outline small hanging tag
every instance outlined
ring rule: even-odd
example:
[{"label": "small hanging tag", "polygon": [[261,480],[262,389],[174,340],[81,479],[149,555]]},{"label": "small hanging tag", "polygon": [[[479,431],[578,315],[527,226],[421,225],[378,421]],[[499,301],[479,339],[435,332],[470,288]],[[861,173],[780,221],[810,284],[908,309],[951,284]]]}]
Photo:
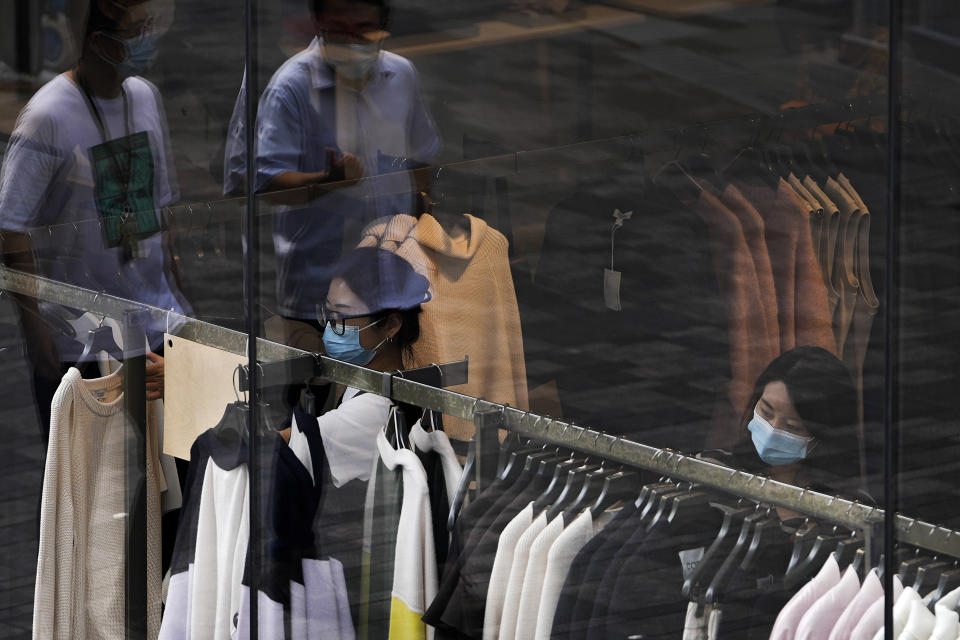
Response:
[{"label": "small hanging tag", "polygon": [[604,268],[603,284],[604,298],[606,307],[614,311],[622,311],[620,296],[621,272],[613,270],[608,268]]},{"label": "small hanging tag", "polygon": [[698,548],[681,551],[679,553],[684,580],[687,580],[697,568],[705,553],[705,547],[698,547]]},{"label": "small hanging tag", "polygon": [[610,309],[616,311],[622,311],[620,295],[621,273],[615,269],[614,263],[615,251],[615,235],[617,230],[623,226],[625,220],[629,220],[632,216],[633,211],[623,212],[616,208],[613,212],[614,222],[611,231],[611,252],[610,267],[604,269],[604,295],[605,305]]}]

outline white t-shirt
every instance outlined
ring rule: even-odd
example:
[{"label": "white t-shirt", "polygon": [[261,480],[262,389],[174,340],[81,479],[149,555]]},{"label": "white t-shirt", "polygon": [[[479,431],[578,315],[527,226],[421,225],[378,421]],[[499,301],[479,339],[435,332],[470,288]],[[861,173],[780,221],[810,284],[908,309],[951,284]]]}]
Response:
[{"label": "white t-shirt", "polygon": [[[417,456],[408,449],[393,449],[382,430],[377,433],[375,448],[384,466],[391,471],[401,470],[403,491],[395,549],[390,614],[390,640],[433,640],[434,630],[423,623],[421,618],[436,595],[438,588],[438,574],[434,549],[433,528],[426,474]],[[375,483],[371,482],[369,486],[374,487]]]},{"label": "white t-shirt", "polygon": [[837,621],[830,635],[828,640],[845,640],[849,638],[854,628],[871,604],[883,596],[883,588],[876,569],[872,569],[866,576],[857,594],[844,610],[841,616]]},{"label": "white t-shirt", "polygon": [[[44,85],[30,100],[19,115],[0,169],[0,229],[31,233],[40,273],[53,279],[183,313],[188,311],[176,296],[165,274],[162,238],[158,233],[140,242],[144,256],[124,263],[122,248],[106,248],[94,196],[94,178],[89,149],[106,142],[80,88],[64,73]],[[133,77],[124,80],[130,116],[130,133],[146,132],[152,150],[154,201],[155,208],[171,205],[179,196],[161,101],[155,87],[143,78]],[[126,135],[123,98],[108,99],[93,98],[111,140]],[[71,339],[58,340],[62,360],[75,362],[83,347]],[[151,344],[158,345],[166,326],[150,326]]]},{"label": "white t-shirt", "polygon": [[533,503],[531,502],[514,517],[501,532],[492,568],[485,606],[483,640],[497,640],[499,634],[507,588],[512,566],[515,546],[520,537],[533,521]]},{"label": "white t-shirt", "polygon": [[854,599],[857,595],[860,587],[859,579],[852,565],[846,569],[839,583],[832,588],[817,600],[804,615],[799,622],[795,636],[796,640],[808,640],[827,637],[836,624],[845,609]]},{"label": "white t-shirt", "polygon": [[[877,632],[883,628],[884,622],[884,613],[885,599],[882,593],[867,609],[850,634],[850,640],[871,640]],[[903,587],[898,576],[893,576],[894,588],[894,602],[896,602],[902,594]]]},{"label": "white t-shirt", "polygon": [[532,544],[524,577],[514,637],[520,639],[532,638],[536,631],[539,608],[549,551],[554,542],[564,530],[564,524],[562,515],[557,515],[544,529],[537,537]]},{"label": "white t-shirt", "polygon": [[557,538],[549,550],[537,617],[535,636],[536,640],[549,640],[556,610],[565,580],[572,561],[583,546],[613,518],[613,512],[605,512],[594,522],[590,508],[586,510],[571,522]]},{"label": "white t-shirt", "polygon": [[410,430],[409,438],[414,450],[435,452],[439,455],[444,475],[444,482],[448,499],[452,499],[456,494],[462,472],[462,468],[447,434],[441,431],[425,431],[419,419]]},{"label": "white t-shirt", "polygon": [[513,639],[519,612],[519,606],[529,554],[534,541],[539,534],[547,526],[546,512],[541,512],[531,523],[517,541],[512,558],[510,575],[508,581],[498,638],[501,640]]},{"label": "white t-shirt", "polygon": [[839,567],[832,554],[826,561],[816,576],[791,598],[778,615],[770,636],[771,640],[792,640],[800,620],[809,608],[824,594],[840,581]]},{"label": "white t-shirt", "polygon": [[942,597],[935,606],[936,624],[933,632],[930,637],[930,640],[956,640],[960,634],[960,614],[957,613],[956,608],[960,599],[960,588],[957,588]]},{"label": "white t-shirt", "polygon": [[338,407],[324,414],[317,419],[328,464],[335,486],[339,488],[352,479],[369,480],[378,453],[376,446],[377,434],[381,431],[389,416],[391,399],[370,393],[360,393],[356,388],[347,388]]}]

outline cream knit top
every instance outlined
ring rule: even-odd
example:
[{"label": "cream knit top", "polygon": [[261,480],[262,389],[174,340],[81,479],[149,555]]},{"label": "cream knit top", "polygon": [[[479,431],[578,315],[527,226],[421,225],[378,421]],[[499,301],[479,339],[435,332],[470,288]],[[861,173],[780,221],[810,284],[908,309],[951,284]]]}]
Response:
[{"label": "cream knit top", "polygon": [[[89,638],[125,639],[125,532],[127,507],[125,503],[125,448],[127,440],[122,389],[122,369],[104,378],[84,380],[75,367],[66,373],[53,399],[50,432],[42,494],[39,553],[37,566],[33,626],[33,639],[82,640]],[[155,411],[148,410],[146,475],[147,491],[147,572],[142,578],[147,584],[147,638],[157,638],[161,609],[161,547],[159,494],[164,485],[158,463],[158,432]]]}]

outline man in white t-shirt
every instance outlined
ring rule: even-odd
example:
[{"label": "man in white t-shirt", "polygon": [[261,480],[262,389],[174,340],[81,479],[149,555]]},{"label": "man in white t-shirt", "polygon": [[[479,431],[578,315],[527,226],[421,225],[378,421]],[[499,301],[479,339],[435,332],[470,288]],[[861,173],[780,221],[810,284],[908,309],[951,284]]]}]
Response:
[{"label": "man in white t-shirt", "polygon": [[[143,0],[91,0],[80,59],[74,68],[52,79],[33,96],[19,116],[0,170],[0,228],[4,262],[9,267],[179,312],[187,309],[165,264],[164,243],[160,233],[158,209],[177,200],[178,192],[161,101],[155,86],[137,75],[154,58],[151,3]],[[18,298],[44,436],[49,426],[49,403],[65,369],[80,358],[85,336],[71,337],[58,328],[78,312],[24,297]],[[148,398],[162,397],[162,359],[150,353],[148,367]],[[160,349],[164,327],[149,325],[146,332],[152,349]]]}]

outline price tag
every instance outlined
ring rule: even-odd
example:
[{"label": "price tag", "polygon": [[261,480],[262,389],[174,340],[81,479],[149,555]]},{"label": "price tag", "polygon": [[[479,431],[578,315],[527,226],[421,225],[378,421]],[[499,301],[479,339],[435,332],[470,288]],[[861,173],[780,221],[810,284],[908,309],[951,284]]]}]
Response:
[{"label": "price tag", "polygon": [[604,267],[603,286],[605,306],[614,311],[622,311],[620,295],[621,277],[621,272],[609,269]]},{"label": "price tag", "polygon": [[683,575],[684,580],[687,580],[697,568],[705,553],[705,546],[693,549],[685,550],[679,552]]}]

